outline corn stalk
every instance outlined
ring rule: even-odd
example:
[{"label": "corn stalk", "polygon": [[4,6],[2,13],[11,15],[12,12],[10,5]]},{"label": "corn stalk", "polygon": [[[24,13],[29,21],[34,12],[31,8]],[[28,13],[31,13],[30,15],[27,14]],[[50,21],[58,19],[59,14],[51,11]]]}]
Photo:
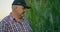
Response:
[{"label": "corn stalk", "polygon": [[27,17],[29,21],[32,28],[33,32],[60,32],[60,3],[59,5],[60,1],[60,0],[26,0],[26,3],[31,6],[31,10],[30,8],[29,11],[26,11],[25,15],[26,19]]}]

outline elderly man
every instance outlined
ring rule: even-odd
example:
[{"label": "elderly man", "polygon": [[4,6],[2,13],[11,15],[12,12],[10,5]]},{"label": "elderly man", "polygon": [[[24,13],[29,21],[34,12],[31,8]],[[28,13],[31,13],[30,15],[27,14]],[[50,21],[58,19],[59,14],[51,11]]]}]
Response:
[{"label": "elderly man", "polygon": [[23,0],[14,0],[12,4],[12,10],[11,14],[6,17],[1,21],[0,26],[0,32],[32,32],[32,30],[27,19],[26,20],[23,16],[25,12],[26,7],[28,10],[30,7],[26,5],[25,1]]}]

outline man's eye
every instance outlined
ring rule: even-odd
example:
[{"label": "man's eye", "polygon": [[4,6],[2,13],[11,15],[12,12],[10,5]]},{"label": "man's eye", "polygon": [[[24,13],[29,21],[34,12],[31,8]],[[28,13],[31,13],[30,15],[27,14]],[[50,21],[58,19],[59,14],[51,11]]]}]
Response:
[{"label": "man's eye", "polygon": [[17,8],[18,7],[14,8],[17,9]]}]

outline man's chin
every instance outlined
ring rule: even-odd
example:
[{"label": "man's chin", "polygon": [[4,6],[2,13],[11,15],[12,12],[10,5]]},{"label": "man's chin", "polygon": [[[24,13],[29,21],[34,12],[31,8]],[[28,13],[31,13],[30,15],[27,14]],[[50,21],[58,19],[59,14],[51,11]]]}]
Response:
[{"label": "man's chin", "polygon": [[25,15],[21,13],[21,14],[18,15],[21,17],[23,17]]},{"label": "man's chin", "polygon": [[21,19],[24,15],[20,15]]},{"label": "man's chin", "polygon": [[20,16],[20,19],[23,19],[23,16]]}]

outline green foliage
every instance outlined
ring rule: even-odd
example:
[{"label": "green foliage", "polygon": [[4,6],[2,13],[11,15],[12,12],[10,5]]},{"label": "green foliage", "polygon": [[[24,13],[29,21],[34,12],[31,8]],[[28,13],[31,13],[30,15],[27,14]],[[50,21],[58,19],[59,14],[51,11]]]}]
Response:
[{"label": "green foliage", "polygon": [[59,3],[60,0],[26,0],[26,3],[31,6],[31,10],[30,8],[29,11],[26,11],[25,17],[27,17],[30,22],[30,24],[32,28],[33,32],[60,32],[60,3],[59,5],[60,1]]}]

